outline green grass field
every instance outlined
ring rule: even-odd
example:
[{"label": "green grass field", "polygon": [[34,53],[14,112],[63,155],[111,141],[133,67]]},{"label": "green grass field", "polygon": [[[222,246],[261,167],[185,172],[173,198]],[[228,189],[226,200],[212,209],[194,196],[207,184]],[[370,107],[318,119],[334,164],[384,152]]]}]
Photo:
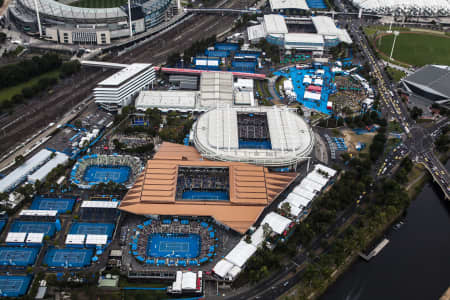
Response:
[{"label": "green grass field", "polygon": [[120,6],[128,2],[125,0],[80,0],[69,4],[72,6],[80,7],[95,8],[111,8]]},{"label": "green grass field", "polygon": [[[450,60],[449,50],[450,48],[450,38],[427,34],[413,34],[406,33],[398,35],[393,55],[394,59],[416,66],[422,66],[426,64],[437,64],[450,65]],[[375,45],[383,52],[389,56],[392,47],[393,39],[393,35],[382,36]]]},{"label": "green grass field", "polygon": [[28,81],[18,85],[8,88],[0,90],[0,102],[11,99],[11,97],[17,94],[21,93],[22,89],[26,87],[30,87],[37,83],[40,79],[45,78],[51,78],[49,77],[59,78],[59,75],[60,71],[58,70],[54,70],[56,71],[49,72],[36,77]]}]

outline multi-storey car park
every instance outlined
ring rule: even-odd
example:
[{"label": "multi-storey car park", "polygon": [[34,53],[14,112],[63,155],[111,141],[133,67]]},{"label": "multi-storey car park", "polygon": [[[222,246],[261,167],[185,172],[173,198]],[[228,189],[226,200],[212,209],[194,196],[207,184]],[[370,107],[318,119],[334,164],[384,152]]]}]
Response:
[{"label": "multi-storey car park", "polygon": [[178,13],[180,6],[180,2],[175,0],[144,0],[134,2],[131,8],[131,19],[129,14],[127,5],[110,8],[93,8],[75,7],[52,0],[15,0],[9,6],[9,16],[22,31],[31,34],[39,34],[39,24],[36,12],[36,6],[38,11],[42,30],[42,36],[49,41],[65,44],[110,44],[112,40],[130,36],[129,24],[131,20],[133,34],[141,33],[162,23]]}]

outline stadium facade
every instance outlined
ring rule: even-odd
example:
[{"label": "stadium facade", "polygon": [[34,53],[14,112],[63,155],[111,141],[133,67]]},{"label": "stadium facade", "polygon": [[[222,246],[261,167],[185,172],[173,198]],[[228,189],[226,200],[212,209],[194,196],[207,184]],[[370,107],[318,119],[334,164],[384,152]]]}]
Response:
[{"label": "stadium facade", "polygon": [[440,16],[447,17],[450,13],[450,2],[447,0],[369,0],[351,0],[351,3],[356,7],[367,13],[372,13],[376,14],[400,16],[414,16],[433,17]]},{"label": "stadium facade", "polygon": [[432,65],[427,65],[422,67],[412,74],[401,80],[401,85],[411,96],[419,98],[429,102],[435,102],[441,104],[448,103],[450,100],[450,66]]},{"label": "stadium facade", "polygon": [[[14,0],[9,6],[8,10],[10,19],[15,22],[18,28],[29,34],[39,34],[35,3],[37,3],[43,36],[47,40],[63,44],[94,44],[103,45],[110,44],[112,40],[130,36],[129,22],[130,18],[127,5],[113,8],[92,8],[74,7],[52,0]],[[131,7],[131,23],[133,34],[138,34],[157,26],[180,12],[180,2],[176,0],[143,0],[134,1]]]},{"label": "stadium facade", "polygon": [[213,218],[217,223],[243,234],[254,224],[267,206],[271,203],[297,178],[298,174],[294,173],[274,173],[261,166],[256,166],[238,162],[226,162],[212,161],[205,159],[192,147],[169,143],[163,143],[152,160],[148,161],[147,166],[134,185],[120,203],[119,209],[130,213],[149,217],[170,216],[179,216],[192,217],[205,216]]},{"label": "stadium facade", "polygon": [[308,158],[314,147],[314,134],[308,125],[295,111],[286,107],[280,108],[276,106],[270,107],[263,107],[241,108],[231,107],[214,109],[200,116],[193,127],[192,134],[194,144],[203,157],[211,160],[245,162],[268,167],[285,167],[294,166]]},{"label": "stadium facade", "polygon": [[258,43],[261,39],[265,39],[270,43],[278,46],[287,50],[307,51],[320,55],[328,48],[336,46],[342,42],[349,44],[353,43],[346,29],[338,29],[332,18],[326,16],[304,17],[285,17],[275,14],[265,15],[261,24],[248,27],[247,32],[249,40],[253,43]]}]

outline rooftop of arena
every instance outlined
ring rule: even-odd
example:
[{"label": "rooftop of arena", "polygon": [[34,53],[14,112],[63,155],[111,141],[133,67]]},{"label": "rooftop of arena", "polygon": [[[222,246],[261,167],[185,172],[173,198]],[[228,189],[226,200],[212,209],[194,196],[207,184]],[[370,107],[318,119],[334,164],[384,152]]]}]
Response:
[{"label": "rooftop of arena", "polygon": [[219,108],[203,114],[194,125],[193,134],[194,145],[204,157],[212,160],[229,161],[236,161],[274,167],[291,165],[300,162],[310,155],[314,145],[314,135],[306,122],[291,109],[274,107],[242,108]]},{"label": "rooftop of arena", "polygon": [[[90,20],[98,22],[98,21],[102,20],[115,19],[120,20],[122,19],[126,21],[127,15],[122,9],[118,7],[110,8],[87,8],[70,6],[53,0],[37,0],[37,2],[39,13],[56,19],[60,18],[89,21]],[[35,9],[35,2],[32,0],[18,0],[19,3],[29,10],[34,11]]]},{"label": "rooftop of arena", "polygon": [[[121,202],[119,209],[139,215],[210,216],[218,222],[240,233],[245,233],[248,229],[258,218],[266,206],[276,199],[278,195],[288,187],[298,175],[294,173],[272,173],[266,168],[238,162],[226,162],[210,161],[201,157],[200,153],[193,147],[164,142],[160,147],[153,159],[147,162],[146,168]],[[216,179],[211,181],[211,177]]]}]

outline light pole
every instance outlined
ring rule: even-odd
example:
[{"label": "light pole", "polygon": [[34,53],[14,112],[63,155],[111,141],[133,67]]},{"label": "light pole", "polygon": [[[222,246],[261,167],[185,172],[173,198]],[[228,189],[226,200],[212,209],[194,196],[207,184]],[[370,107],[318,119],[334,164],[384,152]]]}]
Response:
[{"label": "light pole", "polygon": [[390,56],[390,60],[392,60],[393,53],[395,45],[396,39],[399,34],[399,31],[394,31],[394,38],[393,42]]},{"label": "light pole", "polygon": [[40,20],[39,11],[38,7],[37,0],[34,0],[35,8],[36,13],[37,17],[38,26],[40,38],[42,38],[42,29]]}]

